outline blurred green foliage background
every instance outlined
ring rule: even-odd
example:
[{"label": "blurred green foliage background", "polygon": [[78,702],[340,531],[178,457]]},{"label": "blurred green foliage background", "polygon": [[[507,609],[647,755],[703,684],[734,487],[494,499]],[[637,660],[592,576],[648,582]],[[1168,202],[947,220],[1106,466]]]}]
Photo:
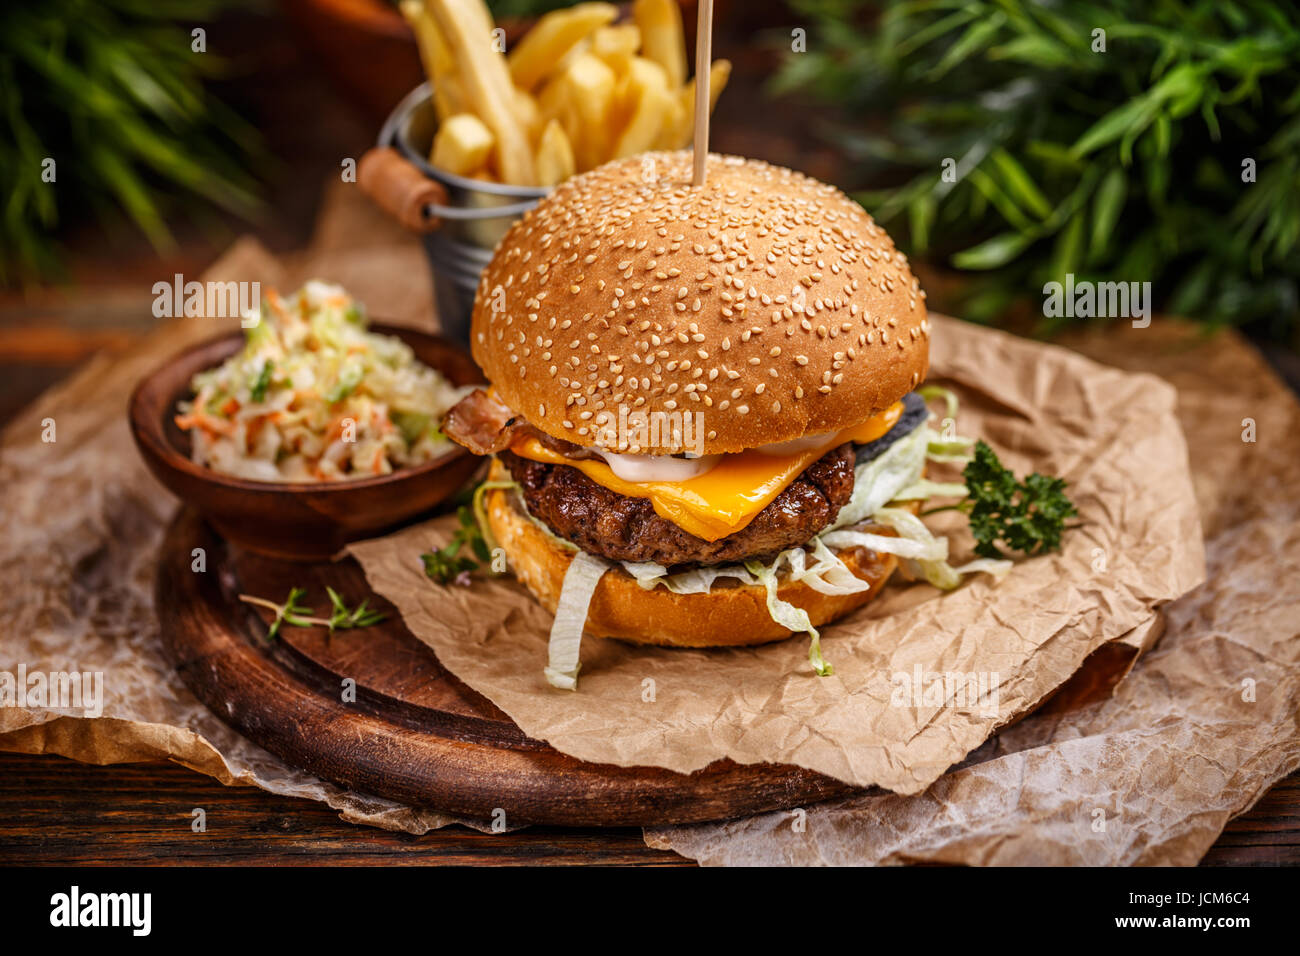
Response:
[{"label": "blurred green foliage background", "polygon": [[[193,25],[207,22],[231,2],[220,0],[43,0],[39,3],[8,2],[0,15],[0,175],[5,187],[0,243],[0,285],[59,275],[62,264],[53,233],[68,220],[92,212],[107,221],[129,218],[161,250],[172,243],[167,219],[194,199],[247,216],[259,205],[252,173],[258,151],[257,133],[213,95],[204,83],[220,74],[224,65],[215,53],[194,51]],[[54,183],[48,182],[48,159],[53,159]]]},{"label": "blurred green foliage background", "polygon": [[[963,315],[993,321],[1017,300],[1042,300],[1042,285],[1072,272],[1081,280],[1152,281],[1158,306],[1214,324],[1250,325],[1275,337],[1293,337],[1300,328],[1300,8],[1278,0],[1111,0],[1049,3],[997,0],[792,0],[795,22],[807,21],[807,52],[787,54],[772,91],[803,90],[836,107],[839,118],[827,134],[856,161],[861,182],[884,185],[857,196],[908,250],[971,273]],[[945,159],[956,172],[950,183],[942,176]],[[1254,182],[1242,181],[1253,162]]]}]

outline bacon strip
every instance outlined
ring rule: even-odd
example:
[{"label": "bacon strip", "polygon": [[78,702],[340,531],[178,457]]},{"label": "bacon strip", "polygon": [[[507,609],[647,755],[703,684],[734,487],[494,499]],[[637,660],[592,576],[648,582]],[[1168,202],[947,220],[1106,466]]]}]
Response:
[{"label": "bacon strip", "polygon": [[442,423],[442,430],[445,435],[478,455],[491,455],[506,449],[520,437],[534,437],[549,448],[574,460],[596,457],[595,453],[579,445],[549,435],[516,414],[507,406],[480,389],[476,389],[449,410]]},{"label": "bacon strip", "polygon": [[442,423],[441,429],[445,435],[478,455],[491,455],[508,447],[520,427],[528,427],[509,407],[489,396],[483,389],[476,389],[449,410]]}]

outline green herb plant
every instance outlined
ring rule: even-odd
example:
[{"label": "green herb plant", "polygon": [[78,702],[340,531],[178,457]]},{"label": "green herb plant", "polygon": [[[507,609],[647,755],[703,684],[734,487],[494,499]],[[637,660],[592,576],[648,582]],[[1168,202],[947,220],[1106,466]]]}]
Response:
[{"label": "green herb plant", "polygon": [[1058,3],[1001,0],[792,0],[796,21],[807,27],[807,52],[789,53],[773,84],[776,91],[804,90],[840,108],[844,121],[826,125],[858,169],[859,182],[878,187],[857,198],[913,252],[980,275],[965,287],[964,316],[992,321],[1017,300],[1042,304],[1042,286],[1070,274],[1088,281],[1151,281],[1157,306],[1216,324],[1249,324],[1280,337],[1300,330],[1300,11],[1294,2],[1263,0],[1082,0]]},{"label": "green herb plant", "polygon": [[491,549],[469,504],[462,504],[456,509],[459,526],[448,543],[443,547],[422,553],[420,557],[427,576],[440,584],[467,583],[471,573],[491,561]]},{"label": "green herb plant", "polygon": [[927,509],[922,516],[945,511],[959,511],[968,515],[970,530],[976,542],[975,553],[988,558],[1001,558],[1005,556],[998,544],[1028,556],[1059,550],[1066,520],[1077,515],[1077,510],[1065,494],[1066,482],[1062,478],[1033,473],[1019,481],[1012,471],[1004,466],[991,447],[982,440],[977,440],[971,457],[960,456],[966,461],[962,472],[967,495],[958,503]]},{"label": "green herb plant", "polygon": [[232,0],[44,0],[40,3],[5,3],[0,14],[0,179],[6,188],[0,223],[0,286],[59,276],[63,263],[52,231],[84,209],[111,223],[125,215],[162,252],[174,245],[165,217],[179,208],[194,208],[194,200],[248,217],[259,208],[254,179],[248,171],[260,155],[257,132],[214,97],[205,84],[226,68],[216,53],[196,51],[192,30],[232,4]]},{"label": "green herb plant", "polygon": [[1058,550],[1067,518],[1077,515],[1077,511],[1065,494],[1066,483],[1062,478],[1033,473],[1019,482],[1012,471],[1002,465],[996,454],[988,444],[981,440],[976,443],[973,460],[964,467],[963,474],[969,493],[962,510],[968,511],[971,531],[977,543],[976,553],[984,557],[999,558],[1004,555],[997,545],[1000,540],[1009,549],[1031,555]]}]

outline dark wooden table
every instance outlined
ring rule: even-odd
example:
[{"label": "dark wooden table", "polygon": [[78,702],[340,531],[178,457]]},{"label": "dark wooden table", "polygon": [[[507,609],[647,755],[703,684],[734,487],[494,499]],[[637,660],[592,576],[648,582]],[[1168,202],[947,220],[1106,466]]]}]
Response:
[{"label": "dark wooden table", "polygon": [[[132,764],[106,767],[83,765],[62,758],[0,754],[0,864],[214,864],[277,865],[292,864],[360,865],[546,865],[605,864],[667,866],[689,864],[676,854],[646,848],[637,829],[587,829],[533,828],[500,835],[483,834],[456,825],[418,836],[343,823],[334,810],[310,801],[279,797],[251,787],[226,788],[195,772],[170,764]],[[1276,785],[1250,812],[1233,821],[1204,858],[1204,865],[1300,865],[1300,777],[1298,773]],[[191,829],[191,810],[204,808],[208,831],[195,834]]]},{"label": "dark wooden table", "polygon": [[[252,787],[226,787],[187,769],[172,764],[84,765],[59,757],[0,754],[0,864],[242,864],[247,865],[564,864],[684,865],[689,862],[673,853],[648,849],[636,828],[569,830],[544,826],[495,836],[455,825],[419,836],[344,823],[336,811],[313,801],[280,797]],[[207,832],[192,833],[192,809],[205,809]]]}]

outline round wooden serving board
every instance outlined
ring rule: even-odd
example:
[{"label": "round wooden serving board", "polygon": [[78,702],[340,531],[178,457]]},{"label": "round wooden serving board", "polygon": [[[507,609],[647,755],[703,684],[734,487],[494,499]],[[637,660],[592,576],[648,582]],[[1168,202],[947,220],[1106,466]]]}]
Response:
[{"label": "round wooden serving board", "polygon": [[[394,607],[372,593],[354,560],[314,564],[288,563],[230,548],[195,512],[183,509],[168,531],[161,551],[156,596],[164,647],[184,682],[209,709],[240,733],[293,766],[352,790],[470,818],[489,820],[499,807],[508,822],[573,826],[652,825],[716,820],[805,805],[849,792],[849,786],[789,765],[741,765],[722,760],[688,776],[648,766],[625,768],[579,761],[525,735],[504,713],[442,668],[433,653],[406,629]],[[381,624],[328,637],[323,628],[285,627],[273,644],[263,639],[272,615],[237,600],[241,592],[283,602],[291,587],[306,587],[304,602],[322,614],[328,607],[325,585],[333,586],[351,606],[366,597],[389,617]],[[356,681],[356,703],[342,702],[344,679]],[[206,572],[191,571],[196,547],[205,550]]]}]

